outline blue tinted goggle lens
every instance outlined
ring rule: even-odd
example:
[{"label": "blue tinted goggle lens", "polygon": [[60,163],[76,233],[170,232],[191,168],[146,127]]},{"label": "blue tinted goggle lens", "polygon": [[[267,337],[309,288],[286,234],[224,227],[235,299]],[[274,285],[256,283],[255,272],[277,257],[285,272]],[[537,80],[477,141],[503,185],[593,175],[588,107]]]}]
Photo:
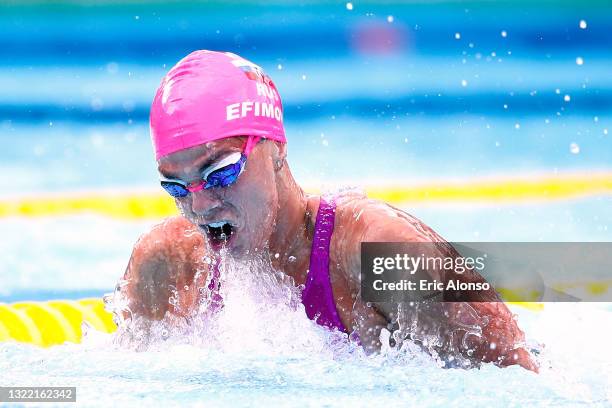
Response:
[{"label": "blue tinted goggle lens", "polygon": [[178,198],[187,196],[189,192],[186,188],[178,183],[174,182],[165,181],[161,181],[161,186],[173,197]]},{"label": "blue tinted goggle lens", "polygon": [[231,164],[215,171],[209,174],[206,180],[206,189],[214,187],[225,187],[230,185],[234,183],[237,179],[241,172],[243,167],[246,160],[246,158],[243,154],[240,159],[237,163]]}]

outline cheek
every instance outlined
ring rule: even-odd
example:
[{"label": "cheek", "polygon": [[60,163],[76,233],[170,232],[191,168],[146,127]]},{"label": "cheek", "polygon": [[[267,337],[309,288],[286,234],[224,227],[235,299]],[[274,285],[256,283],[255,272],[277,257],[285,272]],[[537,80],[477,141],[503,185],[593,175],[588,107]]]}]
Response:
[{"label": "cheek", "polygon": [[256,187],[250,187],[243,192],[245,193],[244,197],[248,197],[243,204],[242,214],[245,219],[245,223],[255,230],[253,232],[258,230],[265,235],[269,235],[276,218],[277,208],[277,197],[275,189],[264,189]]},{"label": "cheek", "polygon": [[[244,183],[240,184],[236,192],[236,199],[241,200],[240,205],[240,211],[249,234],[254,238],[260,240],[264,240],[268,238],[273,230],[278,208],[278,199],[276,187],[273,176],[273,172],[268,169],[263,169],[258,173],[254,172],[250,173],[248,178],[245,178]],[[260,176],[264,174],[269,175],[268,179]]]},{"label": "cheek", "polygon": [[189,220],[190,220],[194,219],[193,214],[191,210],[190,200],[188,196],[184,198],[175,198],[175,203],[181,215]]}]

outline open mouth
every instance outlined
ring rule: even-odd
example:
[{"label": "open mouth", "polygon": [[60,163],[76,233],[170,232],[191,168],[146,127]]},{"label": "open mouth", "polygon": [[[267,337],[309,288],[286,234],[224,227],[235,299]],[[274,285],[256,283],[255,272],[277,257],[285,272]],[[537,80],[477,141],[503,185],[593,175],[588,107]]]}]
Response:
[{"label": "open mouth", "polygon": [[235,233],[236,227],[227,221],[218,221],[206,224],[201,224],[200,226],[206,233],[209,242],[215,251],[227,245]]}]

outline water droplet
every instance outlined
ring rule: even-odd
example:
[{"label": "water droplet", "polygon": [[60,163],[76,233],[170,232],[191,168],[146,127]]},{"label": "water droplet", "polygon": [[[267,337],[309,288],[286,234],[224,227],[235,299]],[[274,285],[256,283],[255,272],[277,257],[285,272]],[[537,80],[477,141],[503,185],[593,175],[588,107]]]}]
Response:
[{"label": "water droplet", "polygon": [[501,36],[504,38],[508,37],[507,36],[507,32],[504,30],[501,31]]},{"label": "water droplet", "polygon": [[574,142],[573,141],[570,145],[570,151],[572,154],[576,154],[580,153],[580,148],[578,144]]},{"label": "water droplet", "polygon": [[104,105],[104,103],[102,99],[95,97],[91,100],[90,105],[93,111],[99,111],[103,109]]},{"label": "water droplet", "polygon": [[185,285],[184,288],[184,290],[189,290],[189,286],[187,285]]},{"label": "water droplet", "polygon": [[580,66],[584,64],[584,61],[582,57],[577,57],[576,60],[576,64]]},{"label": "water droplet", "polygon": [[454,36],[455,39],[457,40],[461,39],[461,34],[458,32],[456,32]]},{"label": "water droplet", "polygon": [[518,123],[516,123],[514,127],[516,128],[514,129],[520,129],[520,124]]},{"label": "water droplet", "polygon": [[464,87],[466,87],[468,84],[467,80],[463,79],[461,82],[461,85]]},{"label": "water droplet", "polygon": [[489,346],[489,347],[491,350],[495,350],[497,346],[495,342],[491,342]]},{"label": "water droplet", "polygon": [[306,80],[307,78],[308,77],[304,74],[302,74],[301,78],[302,80]]},{"label": "water droplet", "polygon": [[281,254],[277,253],[273,256],[277,259],[281,256],[279,255]]},{"label": "water droplet", "polygon": [[113,75],[117,73],[119,69],[119,65],[115,62],[109,62],[106,66],[106,70],[109,74]]},{"label": "water droplet", "polygon": [[288,261],[290,262],[294,262],[296,261],[296,257],[294,256],[289,256]]},{"label": "water droplet", "polygon": [[566,94],[564,97],[564,101],[566,102],[570,102],[571,98],[569,94]]},{"label": "water droplet", "polygon": [[394,21],[394,17],[392,15],[388,15],[390,16],[387,16],[387,20],[390,24],[391,23]]},{"label": "water droplet", "polygon": [[351,2],[347,2],[346,5],[346,9],[350,11],[351,10],[353,10],[353,4]]},{"label": "water droplet", "polygon": [[584,20],[580,20],[579,25],[580,28],[582,29],[586,29],[587,27],[587,22]]},{"label": "water droplet", "polygon": [[603,129],[604,136],[605,135],[609,134],[608,133],[608,129],[606,128],[607,129]]}]

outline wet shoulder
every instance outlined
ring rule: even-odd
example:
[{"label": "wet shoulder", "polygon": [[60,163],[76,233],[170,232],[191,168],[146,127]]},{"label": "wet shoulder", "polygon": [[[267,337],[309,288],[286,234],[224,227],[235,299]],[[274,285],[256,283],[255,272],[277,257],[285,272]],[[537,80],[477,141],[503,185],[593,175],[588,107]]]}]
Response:
[{"label": "wet shoulder", "polygon": [[366,194],[359,192],[350,192],[336,196],[336,230],[343,239],[354,242],[383,241],[417,241],[421,242],[436,241],[443,241],[445,240],[422,221],[403,210],[379,200],[368,198]]},{"label": "wet shoulder", "polygon": [[357,286],[360,267],[361,242],[444,242],[445,240],[423,222],[415,217],[400,209],[390,205],[382,201],[369,198],[363,193],[350,193],[336,196],[336,215],[334,232],[331,244],[331,254],[336,263],[338,268],[343,270],[346,276]]}]

